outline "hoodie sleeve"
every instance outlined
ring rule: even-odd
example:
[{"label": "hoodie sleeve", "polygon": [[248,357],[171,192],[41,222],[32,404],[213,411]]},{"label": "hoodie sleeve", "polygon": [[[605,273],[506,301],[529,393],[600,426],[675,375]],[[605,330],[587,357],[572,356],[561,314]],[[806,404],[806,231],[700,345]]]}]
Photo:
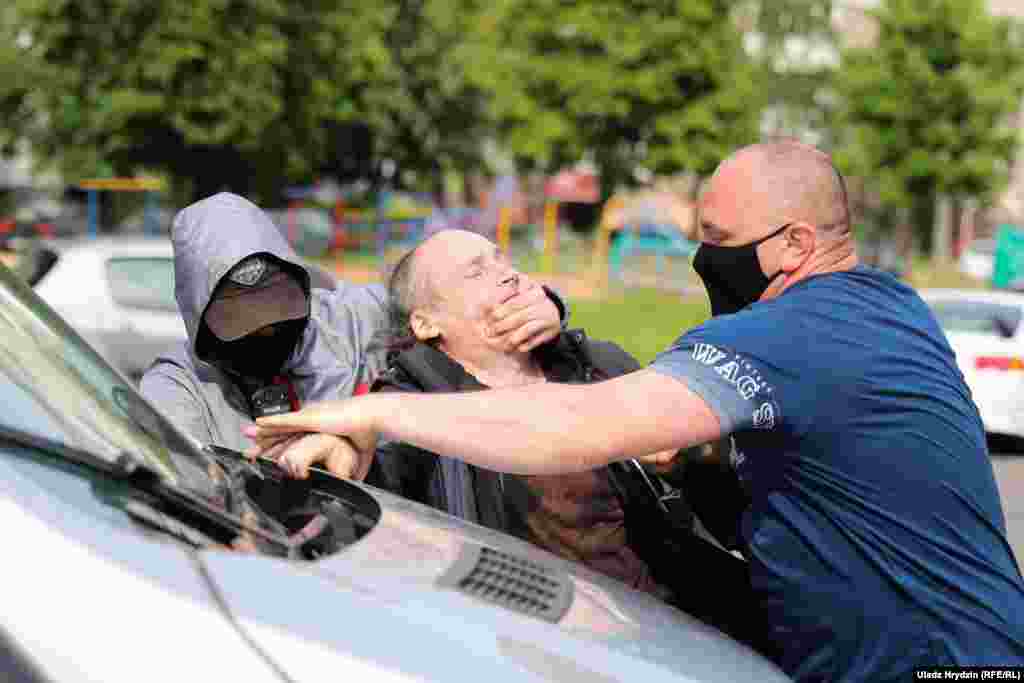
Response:
[{"label": "hoodie sleeve", "polygon": [[158,360],[144,375],[140,384],[140,392],[176,426],[201,444],[209,444],[215,441],[204,414],[202,401],[199,395],[194,391],[192,382],[183,368],[166,360]]}]

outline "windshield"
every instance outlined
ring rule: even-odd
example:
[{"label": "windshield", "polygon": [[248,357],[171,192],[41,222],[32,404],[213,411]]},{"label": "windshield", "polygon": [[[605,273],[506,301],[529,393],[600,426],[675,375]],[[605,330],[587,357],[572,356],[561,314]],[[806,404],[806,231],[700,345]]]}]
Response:
[{"label": "windshield", "polygon": [[112,462],[121,454],[130,454],[171,480],[202,490],[211,485],[204,475],[194,446],[147,403],[129,383],[105,361],[22,281],[7,268],[0,265],[0,390],[0,426],[33,433],[91,453]]}]

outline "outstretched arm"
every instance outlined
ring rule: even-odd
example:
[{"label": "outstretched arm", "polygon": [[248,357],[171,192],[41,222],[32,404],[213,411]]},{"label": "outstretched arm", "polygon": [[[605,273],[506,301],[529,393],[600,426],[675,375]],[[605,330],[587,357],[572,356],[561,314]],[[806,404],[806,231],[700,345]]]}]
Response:
[{"label": "outstretched arm", "polygon": [[614,461],[712,441],[720,436],[719,420],[706,403],[681,381],[649,369],[591,385],[547,384],[469,393],[432,395],[378,394],[312,406],[299,412],[260,419],[250,434],[263,449],[286,435],[309,430],[348,435],[361,453],[370,453],[378,436],[412,444],[428,451],[446,453],[487,469],[524,474],[552,474],[591,470]]}]

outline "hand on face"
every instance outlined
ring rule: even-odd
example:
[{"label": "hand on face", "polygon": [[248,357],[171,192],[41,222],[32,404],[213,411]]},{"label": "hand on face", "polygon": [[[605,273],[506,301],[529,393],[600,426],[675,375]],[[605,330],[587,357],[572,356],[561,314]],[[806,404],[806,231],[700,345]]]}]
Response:
[{"label": "hand on face", "polygon": [[495,347],[507,352],[527,352],[556,337],[562,329],[558,309],[541,286],[524,276],[520,275],[519,287],[488,310],[485,320],[487,327],[487,338]]}]

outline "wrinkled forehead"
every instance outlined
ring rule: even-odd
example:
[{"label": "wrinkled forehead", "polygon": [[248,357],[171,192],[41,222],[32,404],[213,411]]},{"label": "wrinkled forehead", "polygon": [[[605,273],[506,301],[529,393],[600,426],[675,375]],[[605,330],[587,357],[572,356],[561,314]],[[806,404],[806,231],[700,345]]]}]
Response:
[{"label": "wrinkled forehead", "polygon": [[498,247],[488,239],[478,234],[459,230],[445,230],[435,235],[422,244],[417,254],[416,265],[419,273],[433,283],[443,283],[461,275],[466,270],[472,267],[479,261],[493,255]]}]

